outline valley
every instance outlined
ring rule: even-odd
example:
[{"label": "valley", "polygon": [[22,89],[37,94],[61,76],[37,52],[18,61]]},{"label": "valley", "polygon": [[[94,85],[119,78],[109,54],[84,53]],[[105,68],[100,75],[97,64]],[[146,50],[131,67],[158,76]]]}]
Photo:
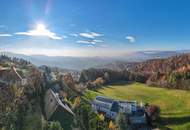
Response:
[{"label": "valley", "polygon": [[[189,130],[190,126],[190,105],[189,101],[190,97],[189,84],[190,78],[189,74],[190,74],[189,64],[190,54],[183,54],[183,55],[162,59],[148,60],[144,62],[132,63],[120,63],[112,64],[107,68],[91,68],[80,71],[61,69],[57,67],[42,66],[38,67],[29,62],[22,59],[8,57],[3,54],[0,58],[0,72],[1,91],[0,95],[2,119],[0,120],[3,128],[9,130],[12,126],[16,129],[23,130],[27,129],[31,130],[37,126],[39,130],[40,130],[41,125],[43,130],[52,130],[50,126],[56,124],[58,128],[64,128],[65,130],[73,128],[88,130],[90,129],[106,130],[110,129],[110,122],[111,122],[113,129],[110,130],[117,130],[116,127],[120,126],[117,120],[119,117],[121,110],[120,108],[113,119],[103,119],[107,116],[93,110],[91,102],[98,96],[104,96],[116,100],[120,100],[137,101],[137,109],[139,105],[147,115],[146,106],[153,106],[157,108],[158,115],[155,120],[151,119],[151,123],[154,123],[154,126],[148,122],[148,118],[152,117],[146,115],[146,120],[145,127],[154,128],[158,128],[161,130],[173,129],[171,130]],[[125,123],[129,129],[135,127],[136,127],[140,130],[142,128],[137,125],[132,125],[125,119]],[[17,113],[21,116],[14,121],[9,121],[6,114],[10,114],[10,118],[13,118]],[[53,111],[52,118],[47,117],[49,114],[48,110],[53,107]],[[24,125],[18,125],[16,124],[23,121]],[[57,100],[60,107],[54,104]],[[65,116],[71,112],[73,116]],[[126,104],[126,109],[131,109]],[[31,116],[31,112],[36,113]],[[52,102],[52,105],[46,105]],[[65,126],[65,120],[67,121]],[[17,107],[15,108],[15,103]]]},{"label": "valley", "polygon": [[190,130],[190,18],[190,0],[91,0],[0,0],[0,130]]}]

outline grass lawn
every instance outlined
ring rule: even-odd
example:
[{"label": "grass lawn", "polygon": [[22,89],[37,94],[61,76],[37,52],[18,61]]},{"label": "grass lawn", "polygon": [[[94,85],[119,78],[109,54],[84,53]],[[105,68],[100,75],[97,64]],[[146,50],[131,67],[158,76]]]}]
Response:
[{"label": "grass lawn", "polygon": [[147,85],[139,83],[122,83],[118,84],[114,84],[103,87],[96,92],[87,90],[86,96],[93,98],[97,95],[104,95],[112,98],[128,100],[135,100],[139,102],[141,102],[158,105],[161,109],[161,116],[160,125],[166,127],[176,130],[190,130],[190,91],[176,90],[161,88],[148,87]]}]

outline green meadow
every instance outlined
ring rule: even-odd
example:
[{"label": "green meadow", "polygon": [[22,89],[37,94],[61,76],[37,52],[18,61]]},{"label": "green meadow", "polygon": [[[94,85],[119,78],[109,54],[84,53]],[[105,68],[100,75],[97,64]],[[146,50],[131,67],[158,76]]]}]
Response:
[{"label": "green meadow", "polygon": [[165,129],[169,128],[173,130],[190,130],[190,91],[180,90],[167,89],[163,88],[148,87],[147,85],[139,83],[128,83],[123,82],[119,83],[116,83],[111,85],[105,86],[96,91],[97,92],[88,90],[86,93],[86,97],[94,99],[96,95],[102,95],[117,99],[130,100],[136,100],[136,101],[145,103],[154,104],[159,106],[161,110],[161,115],[159,123],[159,125],[161,129]]}]

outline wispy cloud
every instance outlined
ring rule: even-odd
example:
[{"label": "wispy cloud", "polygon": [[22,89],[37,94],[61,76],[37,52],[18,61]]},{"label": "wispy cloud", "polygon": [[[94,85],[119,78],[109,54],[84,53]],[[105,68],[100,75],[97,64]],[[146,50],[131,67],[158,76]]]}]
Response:
[{"label": "wispy cloud", "polygon": [[96,45],[98,43],[103,43],[103,41],[102,40],[98,40],[94,39],[95,40],[78,40],[77,43],[82,43],[87,44]]},{"label": "wispy cloud", "polygon": [[47,37],[52,39],[59,40],[63,38],[59,36],[58,37],[56,33],[52,32],[46,28],[43,24],[38,24],[40,25],[37,25],[36,29],[27,31],[25,32],[18,32],[14,33],[17,35],[21,35],[34,36],[40,36]]},{"label": "wispy cloud", "polygon": [[96,44],[94,42],[92,43],[91,41],[79,40],[78,39],[77,43],[81,43],[88,44]]},{"label": "wispy cloud", "polygon": [[12,36],[12,34],[2,33],[0,33],[0,37],[8,37]]},{"label": "wispy cloud", "polygon": [[93,42],[98,43],[103,43],[105,41],[101,40],[98,40],[94,39]]},{"label": "wispy cloud", "polygon": [[97,37],[103,36],[103,34],[101,34],[93,32],[90,32],[86,33],[80,33],[78,34],[82,37],[93,39]]},{"label": "wispy cloud", "polygon": [[135,37],[131,36],[126,36],[126,38],[129,42],[134,43],[136,41]]}]

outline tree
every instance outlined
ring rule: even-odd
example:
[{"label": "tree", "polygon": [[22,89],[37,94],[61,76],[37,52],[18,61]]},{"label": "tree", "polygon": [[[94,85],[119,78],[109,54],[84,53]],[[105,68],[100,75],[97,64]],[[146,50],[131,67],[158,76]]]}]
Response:
[{"label": "tree", "polygon": [[108,125],[106,121],[105,120],[105,116],[103,114],[99,114],[101,115],[98,115],[97,128],[99,130],[107,130],[108,129]]},{"label": "tree", "polygon": [[99,120],[102,121],[106,120],[105,119],[104,115],[102,114],[99,115]]},{"label": "tree", "polygon": [[63,130],[63,129],[58,121],[54,122],[51,122],[49,126],[48,130]]},{"label": "tree", "polygon": [[97,86],[100,86],[104,84],[105,81],[104,80],[102,77],[98,77],[95,81],[92,82]]},{"label": "tree", "polygon": [[104,121],[104,116],[101,116],[101,118],[93,111],[89,102],[83,98],[80,99],[80,103],[79,107],[76,108],[78,109],[74,109],[75,115],[76,125],[74,126],[76,126],[82,130],[106,130],[108,129],[108,125],[106,121]]},{"label": "tree", "polygon": [[84,70],[81,72],[81,74],[79,80],[79,81],[83,83],[87,81]]},{"label": "tree", "polygon": [[110,82],[110,76],[108,72],[105,72],[104,75],[105,82],[108,83]]},{"label": "tree", "polygon": [[64,80],[68,87],[69,87],[75,90],[75,83],[71,74],[69,73],[65,75],[64,76]]},{"label": "tree", "polygon": [[76,108],[79,107],[81,101],[80,97],[76,97],[74,101],[74,105],[73,103],[72,107],[74,109]]},{"label": "tree", "polygon": [[5,117],[2,117],[1,115],[0,123],[4,124],[3,125],[3,129],[6,130],[17,130],[18,128],[17,124],[18,122],[17,113],[13,112],[7,112],[6,114],[5,112]]},{"label": "tree", "polygon": [[149,104],[145,105],[145,111],[147,116],[147,120],[149,124],[153,124],[153,122],[154,122],[159,118],[160,112],[160,108],[158,106],[154,105],[147,105]]},{"label": "tree", "polygon": [[112,119],[109,123],[109,127],[108,125],[109,129],[110,130],[117,130],[117,125],[113,123]]},{"label": "tree", "polygon": [[80,105],[77,109],[73,110],[75,111],[76,119],[75,117],[76,121],[77,119],[78,127],[84,130],[88,130],[89,128],[89,120],[90,116],[89,115],[91,108],[89,104],[88,104],[83,100],[82,100]]},{"label": "tree", "polygon": [[129,128],[127,123],[128,123],[126,116],[124,113],[119,112],[118,116],[116,118],[116,123],[118,127],[118,130],[127,130]]}]

